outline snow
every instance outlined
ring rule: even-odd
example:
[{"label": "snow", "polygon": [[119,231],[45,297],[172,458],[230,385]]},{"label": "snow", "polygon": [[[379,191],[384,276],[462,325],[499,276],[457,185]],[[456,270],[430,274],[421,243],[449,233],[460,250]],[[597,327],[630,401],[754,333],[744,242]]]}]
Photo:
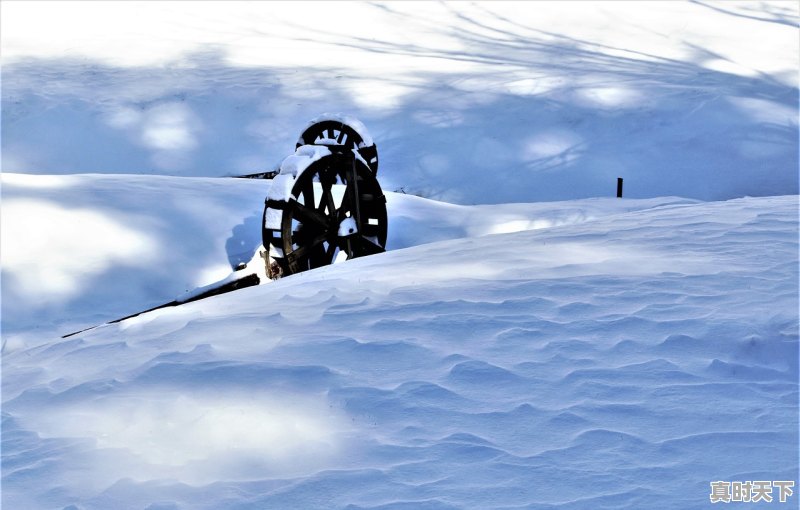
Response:
[{"label": "snow", "polygon": [[607,196],[623,176],[628,197],[678,196],[708,200],[798,193],[798,6],[791,2],[729,2],[724,5],[701,2],[552,2],[522,5],[517,2],[463,3],[238,3],[194,2],[112,3],[12,2],[4,6],[0,34],[3,51],[3,170],[8,172],[46,174],[101,173],[215,176],[276,170],[309,120],[332,110],[358,119],[367,126],[380,151],[382,186],[463,205],[546,201]]},{"label": "snow", "polygon": [[375,145],[375,143],[371,135],[363,122],[353,116],[342,113],[326,113],[316,117],[308,122],[304,131],[315,124],[321,122],[331,120],[336,121],[349,126],[361,137],[362,141],[359,143],[357,148],[369,147]]},{"label": "snow", "polygon": [[[265,196],[272,196],[274,185],[284,177],[294,180],[290,174],[281,174],[271,181],[245,179],[120,175],[43,176],[3,173],[0,179],[3,196],[3,214],[0,218],[3,264],[2,268],[3,328],[5,337],[29,330],[64,334],[165,303],[230,276],[237,264],[250,262],[261,241],[261,224]],[[426,243],[519,230],[539,229],[588,221],[599,217],[672,204],[690,204],[696,201],[677,198],[661,198],[634,200],[594,199],[556,203],[459,206],[392,192],[386,193],[390,223],[386,249],[395,250]]]},{"label": "snow", "polygon": [[[0,32],[3,57],[0,247],[2,306],[2,507],[12,509],[471,509],[708,508],[711,481],[787,480],[800,487],[798,417],[798,5],[790,2],[409,2],[3,2]],[[186,304],[203,290],[265,268],[259,255],[264,197],[285,198],[297,172],[327,148],[301,148],[273,181],[224,177],[279,169],[306,121],[329,110],[368,124],[381,153],[380,181],[388,199],[388,251]],[[106,322],[177,299],[183,303],[113,323]],[[626,199],[612,198],[619,177],[625,177]],[[786,507],[797,507],[797,489]]]},{"label": "snow", "polygon": [[358,227],[356,223],[354,218],[345,218],[340,222],[338,229],[338,236],[342,237],[346,237],[358,231]]},{"label": "snow", "polygon": [[271,200],[278,200],[285,201],[291,196],[291,192],[295,182],[295,174],[291,171],[295,171],[299,168],[305,169],[305,161],[309,158],[299,158],[295,156],[288,156],[291,158],[295,158],[300,160],[298,166],[298,162],[294,162],[286,168],[292,168],[285,173],[281,173],[271,180],[272,181],[267,194],[267,198]]},{"label": "snow", "polygon": [[310,165],[323,157],[331,154],[330,150],[326,147],[313,145],[304,145],[296,149],[295,153],[286,157],[280,165],[280,174],[285,175],[290,175],[296,179]]},{"label": "snow", "polygon": [[[13,244],[33,257],[38,245],[19,242],[25,217],[5,213],[31,201],[65,209],[73,201],[137,232],[144,226],[171,261],[158,264],[111,259],[105,272],[72,269],[73,252],[60,251],[50,270],[72,274],[79,295],[62,295],[17,284],[19,267],[3,265],[3,504],[11,508],[157,508],[346,508],[512,508],[544,506],[638,508],[654,497],[669,507],[694,508],[706,505],[709,481],[720,479],[797,480],[797,195],[706,203],[678,198],[606,199],[528,204],[460,206],[389,192],[389,251],[212,298],[156,311],[60,340],[59,335],[172,299],[209,267],[206,259],[230,260],[229,273],[244,246],[254,249],[260,237],[257,220],[267,182],[235,179],[82,175],[55,177],[3,174],[3,247]],[[100,237],[92,249],[113,253],[115,237]],[[46,221],[36,233],[50,239],[62,225]],[[66,243],[60,248],[82,254],[83,247]],[[200,206],[177,212],[190,198]]]}]

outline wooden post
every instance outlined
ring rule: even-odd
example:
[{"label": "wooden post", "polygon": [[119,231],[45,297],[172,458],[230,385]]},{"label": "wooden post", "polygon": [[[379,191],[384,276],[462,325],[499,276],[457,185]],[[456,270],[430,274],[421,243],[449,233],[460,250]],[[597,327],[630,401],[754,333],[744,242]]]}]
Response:
[{"label": "wooden post", "polygon": [[623,178],[619,177],[617,179],[617,198],[622,198],[623,194]]}]

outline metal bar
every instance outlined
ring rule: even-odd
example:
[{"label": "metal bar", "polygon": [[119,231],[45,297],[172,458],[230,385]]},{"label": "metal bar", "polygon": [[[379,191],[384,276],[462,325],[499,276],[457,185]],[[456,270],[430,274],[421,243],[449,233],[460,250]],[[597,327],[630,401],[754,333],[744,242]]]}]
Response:
[{"label": "metal bar", "polygon": [[65,338],[106,325],[116,323],[156,310],[168,307],[175,306],[226,293],[239,289],[257,285],[261,282],[258,275],[254,273],[241,278],[227,283],[218,287],[213,288],[190,298],[183,300],[174,300],[167,303],[120,318],[109,321],[103,324],[93,326],[64,335],[61,337]]},{"label": "metal bar", "polygon": [[352,161],[352,174],[355,208],[355,218],[356,224],[360,232],[362,226],[360,210],[360,205],[361,199],[358,188],[358,178],[356,166],[356,158],[353,154]]}]

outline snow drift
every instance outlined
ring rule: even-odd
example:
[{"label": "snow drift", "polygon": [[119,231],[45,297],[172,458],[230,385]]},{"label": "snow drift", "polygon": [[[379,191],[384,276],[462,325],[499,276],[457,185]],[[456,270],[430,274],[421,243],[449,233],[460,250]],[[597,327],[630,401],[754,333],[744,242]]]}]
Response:
[{"label": "snow drift", "polygon": [[[15,508],[436,508],[640,508],[655,500],[667,507],[696,508],[707,506],[710,480],[797,480],[797,196],[704,203],[677,199],[615,200],[471,207],[442,204],[395,194],[389,203],[398,225],[393,251],[288,277],[277,282],[147,314],[62,340],[52,333],[64,317],[52,312],[30,318],[3,351],[3,504]],[[67,198],[89,194],[108,220],[128,226],[162,224],[148,233],[155,239],[174,232],[214,247],[210,252],[225,261],[239,244],[226,242],[261,194],[262,183],[229,179],[159,178],[151,188],[144,177],[110,176],[34,177],[4,176],[11,200],[36,200],[69,210]],[[177,249],[174,274],[126,305],[143,304],[182,278],[204,273],[206,266],[191,249]],[[120,307],[110,296],[100,306],[86,293],[68,305],[85,321]],[[125,279],[103,278],[104,284],[122,293],[155,267],[143,263]],[[202,203],[196,216],[166,214],[187,195]],[[132,212],[121,198],[132,191],[151,207]],[[398,234],[413,235],[437,242],[412,246]],[[50,333],[36,334],[36,320],[51,319]],[[203,216],[207,230],[185,227]],[[4,307],[19,296],[4,293]],[[113,257],[111,265],[131,262]]]}]

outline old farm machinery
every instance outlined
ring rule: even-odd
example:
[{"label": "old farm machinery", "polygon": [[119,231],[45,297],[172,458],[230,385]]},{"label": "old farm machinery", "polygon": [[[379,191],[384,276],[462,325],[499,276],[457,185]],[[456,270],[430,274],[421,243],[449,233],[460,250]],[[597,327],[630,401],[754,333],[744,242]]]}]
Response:
[{"label": "old farm machinery", "polygon": [[[225,279],[185,294],[172,301],[110,322],[118,322],[153,310],[182,304],[262,283],[341,261],[385,251],[387,235],[387,218],[386,199],[376,177],[378,169],[378,153],[374,142],[363,124],[355,118],[339,114],[326,114],[311,121],[300,135],[293,154],[284,159],[278,171],[251,175],[242,177],[273,178],[266,198],[261,223],[262,245],[249,263],[240,265]],[[67,337],[93,328],[87,328],[63,336]]]},{"label": "old farm machinery", "polygon": [[295,153],[283,160],[278,174],[274,176],[265,204],[262,226],[262,242],[266,250],[267,274],[272,279],[341,261],[384,251],[387,237],[387,221],[386,200],[376,177],[378,169],[378,153],[374,142],[362,123],[356,119],[340,115],[325,115],[310,122],[297,141]]}]

